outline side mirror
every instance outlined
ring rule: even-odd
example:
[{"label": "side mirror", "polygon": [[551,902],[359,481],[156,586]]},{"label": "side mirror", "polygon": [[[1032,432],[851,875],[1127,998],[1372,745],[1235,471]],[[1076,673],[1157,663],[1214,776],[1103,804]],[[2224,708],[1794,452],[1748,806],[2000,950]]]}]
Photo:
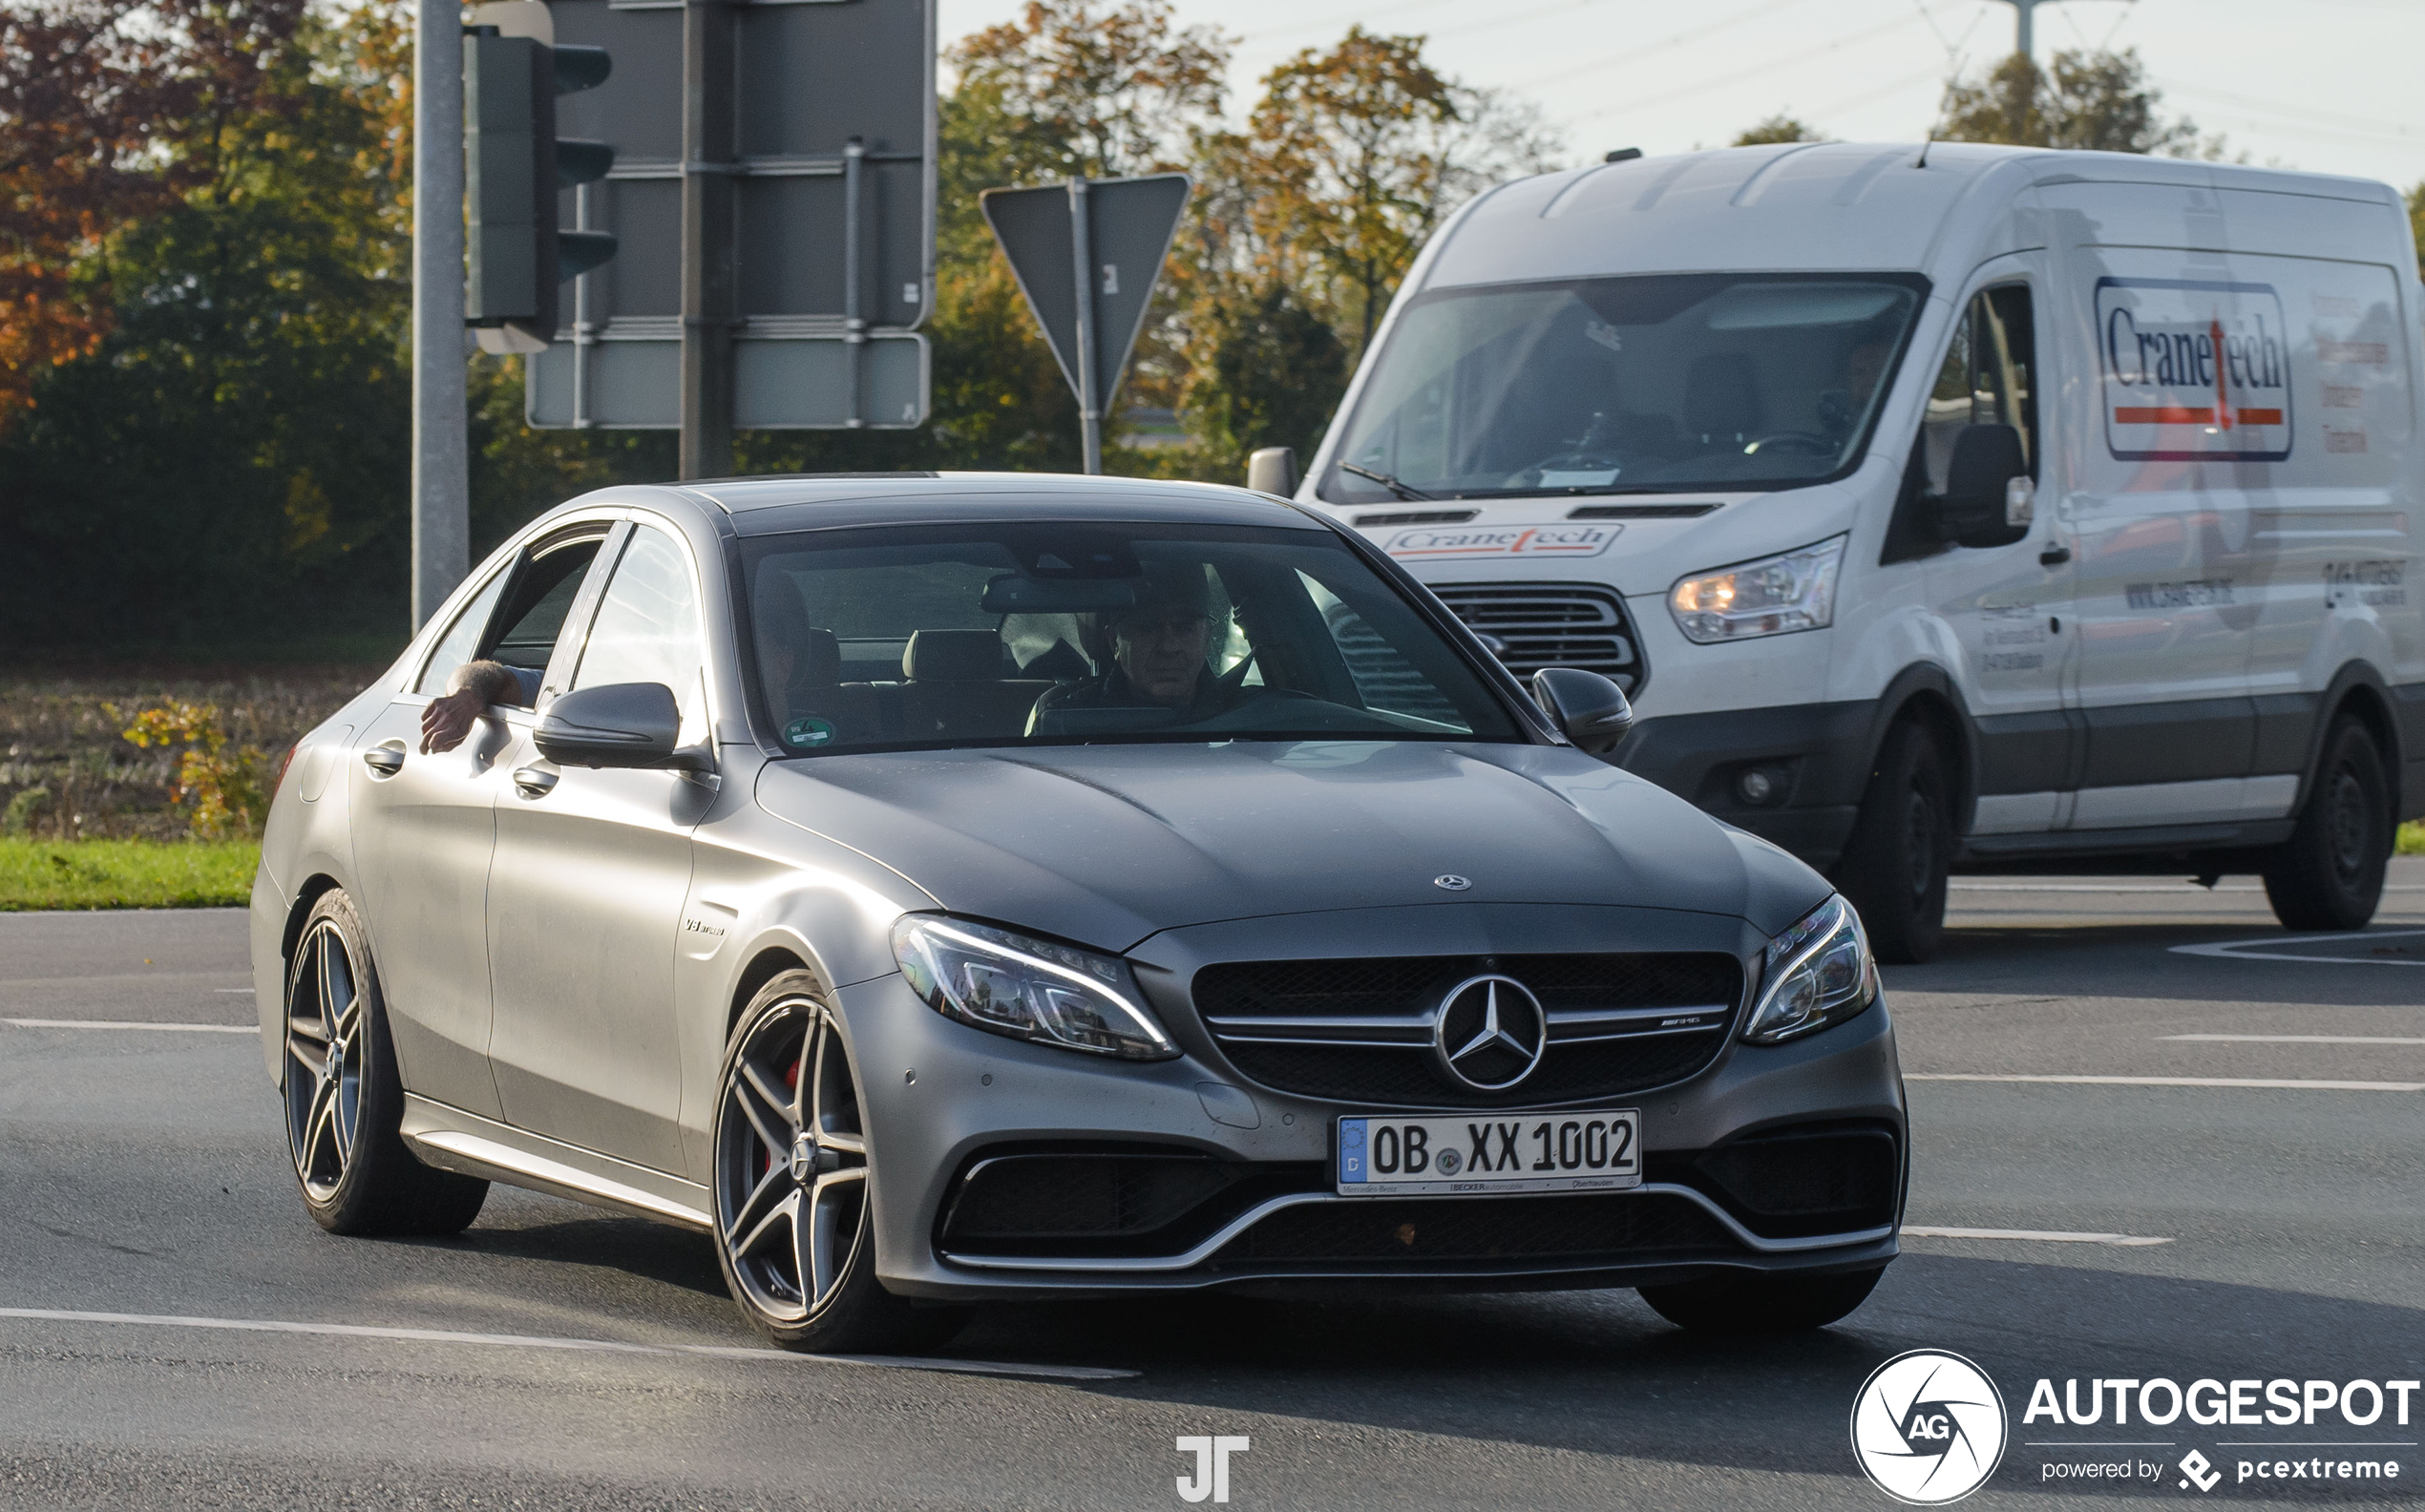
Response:
[{"label": "side mirror", "polygon": [[2034,494],[2029,486],[2028,468],[2018,430],[2002,424],[1972,424],[1957,432],[1950,458],[1945,492],[1931,500],[1938,537],[1968,546],[2005,545],[2027,535],[2034,511]]},{"label": "side mirror", "polygon": [[1583,669],[1551,667],[1534,672],[1531,689],[1535,700],[1579,750],[1598,756],[1615,748],[1634,724],[1634,714],[1626,695],[1611,679]]},{"label": "side mirror", "polygon": [[539,719],[533,732],[534,744],[544,758],[563,766],[604,768],[667,768],[706,771],[711,766],[704,749],[677,749],[681,716],[673,692],[662,683],[621,683],[583,688],[556,698]]},{"label": "side mirror", "polygon": [[1247,472],[1247,488],[1285,498],[1295,494],[1300,480],[1294,448],[1271,447],[1256,450],[1250,454]]}]

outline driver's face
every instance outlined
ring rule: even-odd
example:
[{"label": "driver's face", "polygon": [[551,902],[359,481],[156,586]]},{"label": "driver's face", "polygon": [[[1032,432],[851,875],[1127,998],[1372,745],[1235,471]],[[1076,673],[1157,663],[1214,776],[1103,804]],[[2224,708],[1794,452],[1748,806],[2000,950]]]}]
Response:
[{"label": "driver's face", "polygon": [[1134,691],[1155,703],[1178,708],[1193,701],[1209,649],[1210,622],[1201,615],[1149,612],[1122,620],[1112,627],[1113,658]]}]

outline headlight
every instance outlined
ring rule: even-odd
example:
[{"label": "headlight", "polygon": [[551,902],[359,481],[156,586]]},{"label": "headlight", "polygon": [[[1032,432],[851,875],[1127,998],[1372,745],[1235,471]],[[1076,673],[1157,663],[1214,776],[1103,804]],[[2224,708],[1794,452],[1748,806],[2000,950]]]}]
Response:
[{"label": "headlight", "polygon": [[1880,992],[1876,967],[1855,911],[1838,894],[1767,944],[1763,965],[1763,989],[1742,1037],[1755,1044],[1780,1042],[1852,1018],[1875,1002]]},{"label": "headlight", "polygon": [[898,919],[892,934],[895,955],[914,990],[938,1011],[969,1025],[1014,1038],[1131,1060],[1168,1059],[1180,1053],[1140,1000],[1132,974],[1119,959],[977,924],[933,915],[910,914]]},{"label": "headlight", "polygon": [[1834,593],[1848,536],[1840,536],[1815,545],[1678,581],[1670,592],[1670,609],[1682,633],[1694,642],[1708,643],[1822,628],[1831,624]]}]

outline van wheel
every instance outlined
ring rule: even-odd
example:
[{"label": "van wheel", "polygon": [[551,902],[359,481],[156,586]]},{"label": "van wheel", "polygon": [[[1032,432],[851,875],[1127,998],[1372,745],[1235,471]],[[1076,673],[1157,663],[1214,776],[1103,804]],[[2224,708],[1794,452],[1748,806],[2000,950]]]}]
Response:
[{"label": "van wheel", "polygon": [[2291,836],[2268,855],[2263,874],[2267,896],[2280,922],[2288,929],[2309,931],[2353,931],[2367,926],[2376,910],[2386,875],[2393,830],[2382,756],[2360,722],[2344,715],[2330,726],[2313,786]]},{"label": "van wheel", "polygon": [[1854,905],[1879,959],[1888,963],[1912,963],[1931,959],[1940,946],[1953,841],[1950,782],[1945,760],[1935,741],[1920,724],[1906,722],[1890,732],[1880,752],[1851,836],[1836,871],[1838,885]]},{"label": "van wheel", "polygon": [[1717,1279],[1638,1289],[1643,1300],[1667,1320],[1690,1332],[1735,1334],[1795,1332],[1829,1326],[1853,1312],[1873,1290],[1886,1268],[1879,1268],[1822,1276],[1762,1276]]}]

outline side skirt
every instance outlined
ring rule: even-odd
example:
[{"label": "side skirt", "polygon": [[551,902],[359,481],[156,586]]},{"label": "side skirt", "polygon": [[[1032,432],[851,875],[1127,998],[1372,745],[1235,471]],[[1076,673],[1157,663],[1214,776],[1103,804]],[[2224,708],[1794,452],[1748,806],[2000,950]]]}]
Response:
[{"label": "side skirt", "polygon": [[517,1129],[444,1103],[408,1093],[401,1132],[411,1150],[427,1165],[706,1232],[712,1232],[708,1190],[693,1182]]}]

